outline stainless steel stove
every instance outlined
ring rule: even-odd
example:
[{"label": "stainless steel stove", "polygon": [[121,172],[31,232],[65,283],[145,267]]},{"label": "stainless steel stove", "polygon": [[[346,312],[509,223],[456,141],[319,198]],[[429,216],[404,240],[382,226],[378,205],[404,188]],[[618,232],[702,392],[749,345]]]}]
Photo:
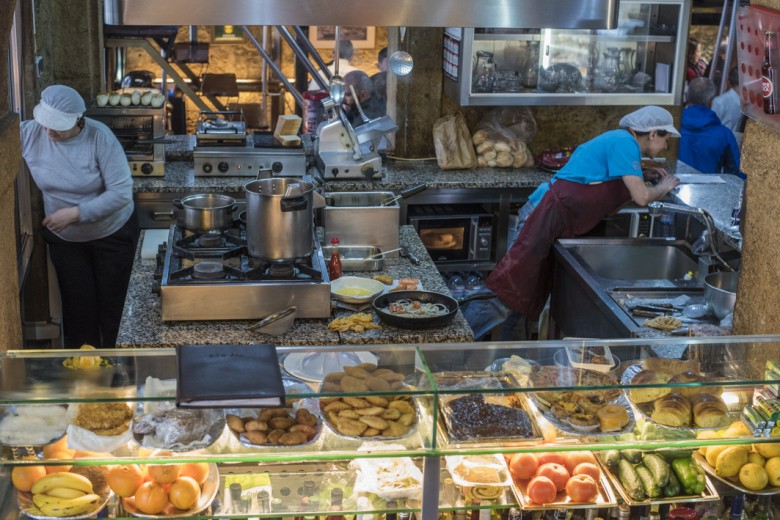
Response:
[{"label": "stainless steel stove", "polygon": [[242,176],[264,178],[275,176],[295,177],[306,175],[306,159],[302,145],[292,146],[284,146],[275,140],[271,132],[254,132],[249,136],[242,115],[239,120],[229,120],[228,117],[238,117],[242,112],[202,112],[196,131],[196,146],[193,151],[195,176]]},{"label": "stainless steel stove", "polygon": [[162,321],[204,320],[259,319],[293,305],[297,306],[299,318],[327,318],[330,314],[330,283],[321,247],[317,240],[311,254],[294,262],[274,263],[251,257],[247,252],[245,226],[237,219],[234,227],[223,232],[192,233],[176,223],[170,228],[167,246],[157,257],[154,290],[161,295]]}]

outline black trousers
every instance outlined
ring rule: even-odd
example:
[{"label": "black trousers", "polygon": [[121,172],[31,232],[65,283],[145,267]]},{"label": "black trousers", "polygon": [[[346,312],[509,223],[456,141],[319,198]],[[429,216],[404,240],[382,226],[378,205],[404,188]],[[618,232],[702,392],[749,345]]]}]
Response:
[{"label": "black trousers", "polygon": [[60,289],[63,315],[64,343],[65,348],[78,348],[85,343],[100,348],[113,348],[115,345],[140,232],[137,216],[135,212],[118,231],[107,237],[87,242],[72,242],[63,240],[44,227],[43,236],[49,247],[49,254],[56,271]]}]

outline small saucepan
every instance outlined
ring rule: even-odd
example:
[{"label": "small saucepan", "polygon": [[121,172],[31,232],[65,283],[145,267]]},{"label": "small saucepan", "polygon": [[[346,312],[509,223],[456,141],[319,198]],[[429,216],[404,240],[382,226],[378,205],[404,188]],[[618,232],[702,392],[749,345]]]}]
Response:
[{"label": "small saucepan", "polygon": [[[450,296],[430,291],[397,291],[383,294],[375,298],[372,305],[380,320],[390,325],[406,329],[423,329],[447,326],[453,319],[458,310],[458,302]],[[402,305],[414,304],[414,302],[427,305],[436,305],[442,312],[441,314],[426,316],[416,316],[412,313],[407,313],[391,310],[391,304]]]},{"label": "small saucepan", "polygon": [[188,230],[195,232],[220,231],[230,228],[233,224],[233,214],[238,207],[234,198],[219,194],[195,194],[171,201],[174,206],[182,210],[179,221]]}]

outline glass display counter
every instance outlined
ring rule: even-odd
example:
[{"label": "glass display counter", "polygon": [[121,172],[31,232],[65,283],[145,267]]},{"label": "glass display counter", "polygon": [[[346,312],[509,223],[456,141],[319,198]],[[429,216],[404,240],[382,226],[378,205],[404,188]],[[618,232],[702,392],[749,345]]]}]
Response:
[{"label": "glass display counter", "polygon": [[657,1],[653,2],[624,0],[620,2],[618,29],[611,30],[449,28],[445,31],[443,66],[445,77],[445,91],[462,105],[672,105],[681,103],[691,1],[687,0]]},{"label": "glass display counter", "polygon": [[[768,460],[780,454],[776,421],[780,416],[780,366],[766,354],[780,351],[780,335],[630,340],[398,345],[371,346],[348,355],[336,347],[277,347],[286,390],[287,409],[182,410],[174,407],[176,358],[175,349],[60,350],[0,352],[2,414],[0,421],[2,464],[9,470],[44,466],[63,470],[110,472],[112,467],[139,464],[146,468],[169,464],[207,468],[200,511],[169,510],[151,517],[205,515],[232,518],[327,515],[334,486],[341,489],[344,514],[383,514],[387,511],[420,511],[421,518],[435,518],[438,509],[450,511],[520,507],[528,510],[567,507],[609,507],[619,499],[635,505],[719,499],[715,480],[735,490],[766,494],[780,490],[768,482],[754,491],[740,479],[741,452],[728,461],[738,471],[725,477],[716,454],[735,446]],[[594,502],[537,504],[514,462],[518,453],[543,461],[551,456],[565,464],[586,459],[599,469],[599,496]],[[697,460],[702,488],[692,495],[634,496],[619,466],[632,457],[631,466],[659,464],[656,454],[672,468],[673,459]],[[306,367],[311,353],[356,361],[322,379]],[[144,516],[129,499],[108,494],[107,514],[112,517]],[[17,501],[34,518],[48,517],[32,510],[30,492],[6,493],[5,510],[18,511]],[[462,464],[488,468],[489,483],[465,485]],[[316,491],[308,497],[303,490],[312,484]]]}]

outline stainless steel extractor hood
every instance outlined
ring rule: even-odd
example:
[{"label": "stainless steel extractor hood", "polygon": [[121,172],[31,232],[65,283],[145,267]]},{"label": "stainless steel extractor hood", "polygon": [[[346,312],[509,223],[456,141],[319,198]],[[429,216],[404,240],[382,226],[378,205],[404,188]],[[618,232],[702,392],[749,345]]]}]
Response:
[{"label": "stainless steel extractor hood", "polygon": [[109,25],[349,25],[376,26],[530,28],[589,29],[611,29],[617,27],[618,0],[189,0],[105,0],[105,23]]}]

